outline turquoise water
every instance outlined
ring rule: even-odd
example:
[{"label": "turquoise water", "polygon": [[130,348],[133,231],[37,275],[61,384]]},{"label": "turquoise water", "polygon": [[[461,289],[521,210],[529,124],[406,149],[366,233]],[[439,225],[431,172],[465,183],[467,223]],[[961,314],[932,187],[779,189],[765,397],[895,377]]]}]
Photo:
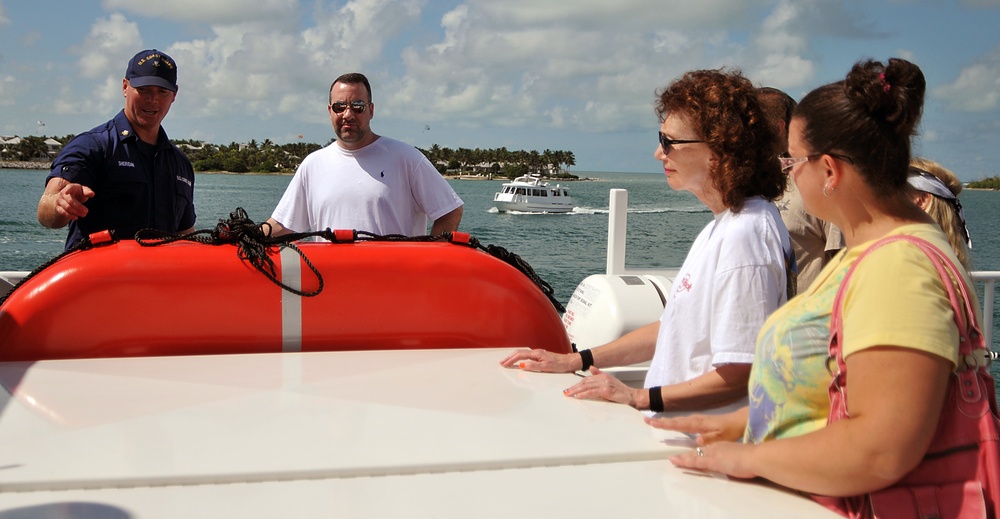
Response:
[{"label": "turquoise water", "polygon": [[[579,207],[570,214],[521,214],[497,213],[491,202],[502,181],[454,180],[449,181],[466,203],[461,229],[478,238],[482,243],[499,245],[522,257],[553,287],[556,299],[566,303],[578,283],[591,274],[605,272],[609,189],[622,188],[629,190],[628,232],[626,262],[629,267],[678,267],[695,236],[712,216],[693,195],[671,191],[661,174],[573,172],[591,180],[566,183]],[[47,171],[0,170],[0,270],[30,270],[62,251],[66,231],[42,228],[37,222],[35,212]],[[238,206],[246,209],[251,219],[260,222],[267,218],[290,180],[290,176],[198,174],[195,186],[198,229],[211,228]],[[974,270],[1000,271],[1000,235],[993,226],[1000,211],[1000,191],[965,191],[962,196],[974,245],[972,252]],[[1000,297],[999,293],[994,306],[994,343],[1000,340]],[[1000,375],[1000,362],[992,366],[995,376]]]}]

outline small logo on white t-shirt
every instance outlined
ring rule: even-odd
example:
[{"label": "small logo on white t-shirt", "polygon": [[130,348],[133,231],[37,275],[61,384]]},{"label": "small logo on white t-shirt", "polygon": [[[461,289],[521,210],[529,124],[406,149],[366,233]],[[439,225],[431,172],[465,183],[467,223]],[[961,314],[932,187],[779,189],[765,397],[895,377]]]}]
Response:
[{"label": "small logo on white t-shirt", "polygon": [[683,290],[690,292],[692,288],[690,281],[690,274],[686,274],[682,279],[676,291],[678,293]]}]

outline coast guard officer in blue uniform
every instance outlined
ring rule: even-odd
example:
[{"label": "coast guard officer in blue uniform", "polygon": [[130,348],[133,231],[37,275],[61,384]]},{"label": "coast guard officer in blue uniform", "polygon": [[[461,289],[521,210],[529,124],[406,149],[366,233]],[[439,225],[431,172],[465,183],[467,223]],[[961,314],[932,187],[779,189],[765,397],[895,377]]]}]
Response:
[{"label": "coast guard officer in blue uniform", "polygon": [[38,206],[37,220],[48,228],[61,228],[69,224],[66,248],[71,248],[85,236],[103,230],[111,230],[117,238],[131,239],[139,229],[154,228],[169,232],[188,232],[193,230],[196,216],[193,201],[194,172],[190,161],[168,138],[161,125],[177,95],[177,65],[171,57],[155,49],[140,52],[130,60],[122,84],[125,108],[110,121],[72,139],[55,159]]}]

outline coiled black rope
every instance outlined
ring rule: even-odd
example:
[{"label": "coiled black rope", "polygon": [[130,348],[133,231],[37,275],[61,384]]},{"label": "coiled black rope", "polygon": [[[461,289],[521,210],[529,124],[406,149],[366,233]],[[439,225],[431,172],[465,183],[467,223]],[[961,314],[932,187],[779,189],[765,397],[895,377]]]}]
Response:
[{"label": "coiled black rope", "polygon": [[77,252],[114,243],[118,241],[112,231],[106,231],[102,233],[96,233],[89,236],[85,236],[69,248],[60,253],[51,259],[43,263],[30,272],[17,283],[5,294],[0,299],[0,307],[4,304],[11,294],[33,277],[68,255]]},{"label": "coiled black rope", "polygon": [[[321,274],[300,249],[284,236],[277,239],[269,238],[270,229],[264,230],[266,224],[256,224],[248,216],[244,208],[238,207],[227,220],[222,220],[212,229],[201,230],[183,234],[169,233],[155,229],[143,229],[136,233],[135,239],[142,246],[157,246],[180,241],[192,241],[212,245],[236,244],[238,257],[242,260],[248,262],[272,282],[287,291],[303,297],[312,297],[321,293],[324,287],[324,281]],[[306,292],[283,283],[278,278],[274,262],[268,254],[277,245],[283,245],[297,253],[318,281],[318,286],[314,291]]]}]

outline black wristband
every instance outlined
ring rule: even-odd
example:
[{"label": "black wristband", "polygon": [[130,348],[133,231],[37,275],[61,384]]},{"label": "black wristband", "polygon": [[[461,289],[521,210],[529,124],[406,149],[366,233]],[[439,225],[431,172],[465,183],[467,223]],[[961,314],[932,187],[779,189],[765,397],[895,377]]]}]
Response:
[{"label": "black wristband", "polygon": [[658,413],[664,411],[664,404],[661,391],[661,387],[652,387],[648,389],[649,393],[649,407],[651,411]]},{"label": "black wristband", "polygon": [[588,349],[585,349],[578,352],[580,354],[582,363],[581,371],[589,371],[590,367],[594,365],[594,361],[592,352]]}]

